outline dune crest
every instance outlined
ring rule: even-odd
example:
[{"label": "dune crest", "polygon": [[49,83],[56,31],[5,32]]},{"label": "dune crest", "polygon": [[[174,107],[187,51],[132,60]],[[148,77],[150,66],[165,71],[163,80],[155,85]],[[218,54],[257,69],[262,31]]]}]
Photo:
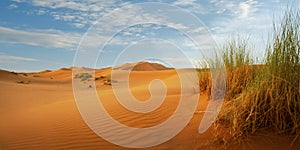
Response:
[{"label": "dune crest", "polygon": [[113,69],[127,70],[138,71],[155,71],[166,70],[170,70],[174,68],[169,68],[164,66],[164,65],[158,63],[142,62],[138,62],[136,63],[127,63],[120,66],[113,67]]}]

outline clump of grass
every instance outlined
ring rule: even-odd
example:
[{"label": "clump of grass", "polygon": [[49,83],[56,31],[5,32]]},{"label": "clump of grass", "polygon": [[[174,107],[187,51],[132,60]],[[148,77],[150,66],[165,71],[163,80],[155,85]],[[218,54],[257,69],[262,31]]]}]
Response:
[{"label": "clump of grass", "polygon": [[81,74],[77,74],[73,77],[75,78],[79,78],[82,80],[80,81],[85,81],[93,77],[90,73],[79,73]]},{"label": "clump of grass", "polygon": [[223,56],[222,56],[224,63],[226,67],[227,76],[226,81],[226,99],[229,100],[236,98],[254,78],[256,75],[256,70],[253,69],[253,59],[251,59],[248,48],[248,43],[246,39],[243,39],[238,36],[238,38],[236,39],[232,39],[223,49]]},{"label": "clump of grass", "polygon": [[[290,9],[286,12],[279,28],[274,25],[274,33],[272,43],[267,46],[267,54],[265,58],[265,65],[262,67],[253,67],[248,55],[244,52],[244,44],[236,46],[232,46],[224,56],[224,60],[227,70],[227,90],[226,101],[217,120],[217,124],[226,124],[229,129],[227,136],[230,135],[230,137],[236,139],[253,133],[259,130],[267,128],[277,133],[295,135],[297,138],[300,134],[300,35],[299,28],[300,22],[299,11],[296,12]],[[235,50],[235,48],[240,48],[235,51],[231,52],[231,50]]]},{"label": "clump of grass", "polygon": [[[221,67],[219,66],[225,65],[226,71],[226,99],[229,100],[236,98],[244,90],[248,84],[252,82],[255,77],[257,73],[256,66],[253,66],[253,60],[250,56],[247,43],[247,40],[244,40],[238,36],[236,39],[232,38],[223,48],[222,55],[220,56],[215,56],[215,60],[214,60],[210,60],[208,63],[200,64],[201,69],[198,69],[199,79],[200,91],[202,92],[208,89],[208,93],[210,94],[212,86],[211,76],[210,69],[217,69]],[[216,60],[221,60],[224,62],[217,62]]]},{"label": "clump of grass", "polygon": [[209,92],[212,86],[211,85],[211,75],[209,67],[207,63],[208,62],[199,62],[199,66],[197,67],[200,69],[197,69],[198,73],[199,81],[198,79],[200,87],[199,88],[201,92]]}]

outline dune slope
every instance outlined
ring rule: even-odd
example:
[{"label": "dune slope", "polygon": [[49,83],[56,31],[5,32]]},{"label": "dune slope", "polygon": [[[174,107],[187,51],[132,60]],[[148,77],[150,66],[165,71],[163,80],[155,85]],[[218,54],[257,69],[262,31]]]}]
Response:
[{"label": "dune slope", "polygon": [[[0,124],[0,149],[86,149],[129,149],[109,143],[95,134],[87,125],[81,116],[74,99],[72,87],[71,69],[61,69],[54,71],[46,71],[28,74],[24,73],[13,73],[5,71],[0,71],[0,117],[2,120]],[[165,100],[160,107],[152,112],[145,114],[136,113],[126,109],[119,104],[114,95],[111,85],[104,84],[105,80],[110,77],[111,72],[111,68],[96,70],[95,76],[100,78],[96,82],[95,86],[100,99],[109,114],[117,121],[128,126],[139,128],[145,128],[157,125],[168,119],[173,113],[178,105],[180,97],[180,82],[175,70],[162,70],[134,71],[130,73],[130,90],[134,97],[142,101],[147,100],[150,96],[148,89],[149,83],[154,79],[159,79],[163,81],[167,88],[167,95]],[[211,128],[206,132],[202,134],[198,134],[198,128],[208,102],[208,95],[201,95],[196,110],[191,120],[188,124],[180,133],[170,140],[162,144],[147,149],[216,149],[220,144],[216,143],[212,145],[211,141],[215,138]],[[261,140],[265,134],[253,138],[245,144],[237,145],[233,145],[233,148],[259,148],[263,147],[272,149],[276,144],[282,147],[289,147],[291,139],[287,137],[284,140],[275,138],[279,136],[271,136],[276,140]],[[138,138],[133,137],[125,140],[130,143]],[[84,85],[83,90],[90,90],[89,84]],[[115,127],[108,127],[106,132],[110,132]],[[291,148],[300,148],[299,144],[297,143]],[[142,68],[147,68],[147,66],[139,66]],[[281,142],[274,144],[273,141]]]}]

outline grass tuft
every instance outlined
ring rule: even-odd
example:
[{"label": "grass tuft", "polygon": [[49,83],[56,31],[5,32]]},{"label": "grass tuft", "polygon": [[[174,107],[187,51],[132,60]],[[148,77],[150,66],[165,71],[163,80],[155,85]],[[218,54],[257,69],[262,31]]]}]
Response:
[{"label": "grass tuft", "polygon": [[[216,128],[225,126],[229,129],[224,135],[231,139],[238,139],[241,137],[245,137],[258,131],[264,129],[268,129],[280,134],[287,134],[295,136],[295,140],[300,134],[300,36],[299,27],[300,23],[299,10],[288,9],[285,14],[279,27],[274,24],[272,43],[266,46],[267,53],[263,65],[254,65],[253,60],[248,53],[247,40],[241,40],[239,37],[230,41],[224,48],[223,58],[227,74],[226,80],[227,88],[225,102],[215,124]],[[206,90],[211,88],[211,78],[206,73],[210,71],[199,71],[199,77],[200,85],[206,88],[201,88],[201,90]]]}]

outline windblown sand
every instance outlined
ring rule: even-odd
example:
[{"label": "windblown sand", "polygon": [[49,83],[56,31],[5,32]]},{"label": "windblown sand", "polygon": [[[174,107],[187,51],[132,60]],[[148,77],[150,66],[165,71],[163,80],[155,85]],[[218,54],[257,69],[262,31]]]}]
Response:
[{"label": "windblown sand", "polygon": [[[1,120],[0,127],[0,149],[70,149],[127,149],[122,147],[111,144],[95,134],[85,123],[78,110],[74,99],[72,87],[72,71],[68,68],[52,71],[44,71],[36,73],[13,73],[5,71],[0,71],[0,116]],[[178,105],[180,97],[180,83],[177,75],[175,71],[171,69],[165,70],[158,70],[144,71],[140,65],[138,71],[133,71],[130,75],[130,90],[135,97],[143,102],[151,96],[148,90],[149,83],[154,79],[161,79],[166,84],[168,89],[166,99],[160,107],[151,113],[141,114],[126,110],[116,100],[113,93],[112,86],[104,84],[107,77],[109,77],[111,72],[111,68],[102,69],[96,71],[96,77],[100,77],[96,81],[96,88],[100,99],[107,111],[116,120],[125,125],[140,128],[155,126],[164,121],[170,117]],[[208,95],[201,94],[198,105],[193,117],[187,126],[176,136],[169,141],[154,147],[147,149],[217,149],[220,144],[212,144],[211,141],[214,137],[212,129],[202,134],[198,134],[198,128],[208,102]],[[294,146],[290,147],[291,137],[280,137],[266,134],[250,137],[247,143],[233,148],[257,149],[300,148],[299,143],[294,144]],[[128,142],[135,139],[129,138]],[[86,89],[91,88],[87,84]]]}]

